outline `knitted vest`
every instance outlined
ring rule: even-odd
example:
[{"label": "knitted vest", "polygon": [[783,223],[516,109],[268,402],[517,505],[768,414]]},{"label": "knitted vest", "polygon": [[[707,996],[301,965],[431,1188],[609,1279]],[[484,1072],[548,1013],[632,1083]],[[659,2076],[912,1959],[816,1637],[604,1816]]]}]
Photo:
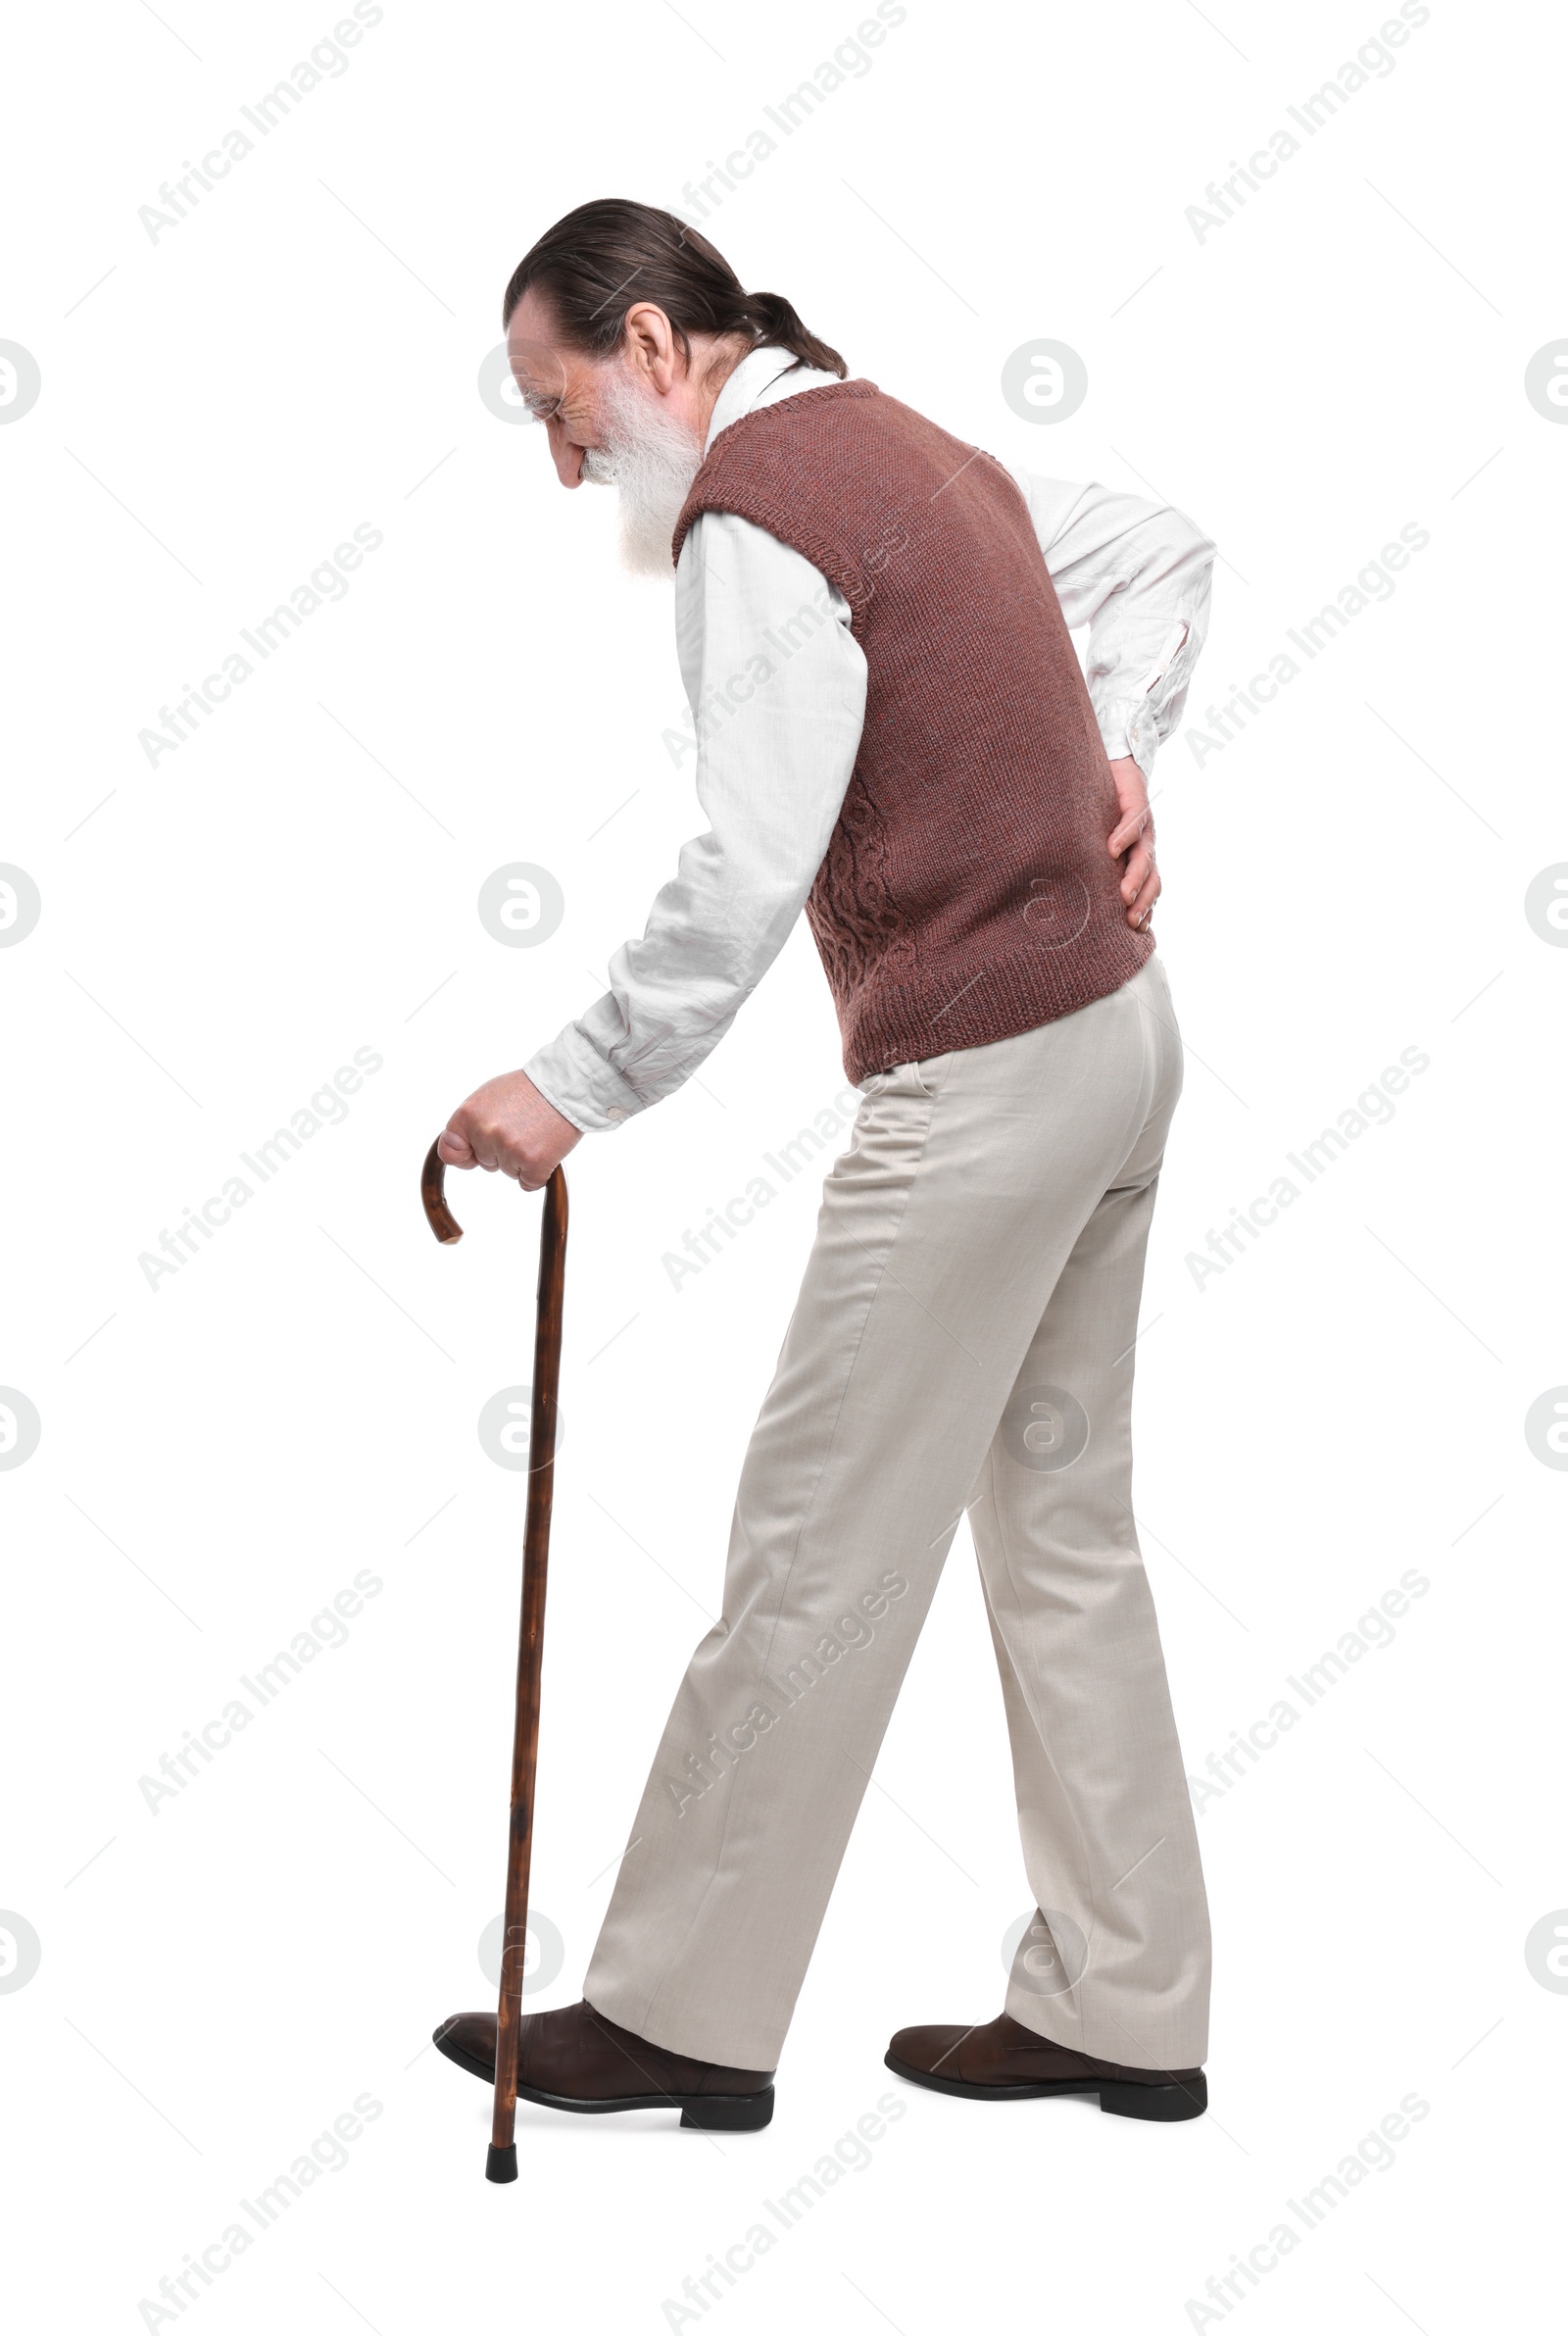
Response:
[{"label": "knitted vest", "polygon": [[859,378],[799,393],[746,415],[721,431],[702,464],[673,532],[673,556],[703,510],[735,513],[798,551],[845,595],[869,675],[863,731],[843,807],[806,907],[839,1015],[847,1075],[855,1083],[897,1064],[996,1041],[1073,1012],[1123,985],[1147,963],[1154,942],[1127,926],[1117,865],[1105,848],[1118,817],[1114,786],[1080,667],[1023,497],[1001,465]]}]

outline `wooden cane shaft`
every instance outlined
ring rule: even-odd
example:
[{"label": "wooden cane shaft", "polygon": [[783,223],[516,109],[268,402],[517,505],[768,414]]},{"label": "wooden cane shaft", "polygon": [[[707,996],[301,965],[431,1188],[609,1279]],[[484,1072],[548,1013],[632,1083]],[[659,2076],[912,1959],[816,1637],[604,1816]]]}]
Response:
[{"label": "wooden cane shaft", "polygon": [[540,1710],[543,1644],[563,1319],[567,1212],[565,1180],[558,1166],[546,1188],[541,1229],[514,1724],[492,2133],[493,2147],[510,2148],[514,2139],[520,2009],[526,1948],[526,1930]]}]

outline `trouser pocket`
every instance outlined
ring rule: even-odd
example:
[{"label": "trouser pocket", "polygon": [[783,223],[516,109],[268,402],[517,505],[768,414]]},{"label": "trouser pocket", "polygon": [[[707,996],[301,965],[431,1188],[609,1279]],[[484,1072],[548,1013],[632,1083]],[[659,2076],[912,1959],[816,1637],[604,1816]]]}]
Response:
[{"label": "trouser pocket", "polygon": [[953,1050],[913,1062],[907,1068],[915,1083],[925,1095],[933,1099],[940,1094],[945,1083],[953,1061]]},{"label": "trouser pocket", "polygon": [[862,1097],[871,1099],[895,1090],[934,1099],[941,1093],[954,1059],[954,1051],[903,1063],[872,1074],[858,1084]]}]

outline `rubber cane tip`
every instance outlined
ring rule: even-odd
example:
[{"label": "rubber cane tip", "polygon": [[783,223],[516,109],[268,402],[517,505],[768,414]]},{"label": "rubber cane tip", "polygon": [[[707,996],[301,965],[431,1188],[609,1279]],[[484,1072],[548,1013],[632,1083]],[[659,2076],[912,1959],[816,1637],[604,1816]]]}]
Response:
[{"label": "rubber cane tip", "polygon": [[515,2181],[519,2176],[515,2144],[501,2147],[491,2144],[487,2153],[486,2179],[497,2184]]}]

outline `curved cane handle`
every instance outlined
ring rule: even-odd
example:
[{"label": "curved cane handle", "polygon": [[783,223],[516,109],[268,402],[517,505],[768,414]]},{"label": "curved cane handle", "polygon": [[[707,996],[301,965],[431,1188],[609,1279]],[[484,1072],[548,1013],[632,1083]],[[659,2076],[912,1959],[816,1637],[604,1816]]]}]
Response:
[{"label": "curved cane handle", "polygon": [[436,1238],[445,1245],[455,1244],[463,1238],[463,1230],[447,1206],[444,1193],[445,1164],[441,1161],[436,1142],[432,1144],[424,1160],[421,1175],[421,1198],[428,1222]]}]

